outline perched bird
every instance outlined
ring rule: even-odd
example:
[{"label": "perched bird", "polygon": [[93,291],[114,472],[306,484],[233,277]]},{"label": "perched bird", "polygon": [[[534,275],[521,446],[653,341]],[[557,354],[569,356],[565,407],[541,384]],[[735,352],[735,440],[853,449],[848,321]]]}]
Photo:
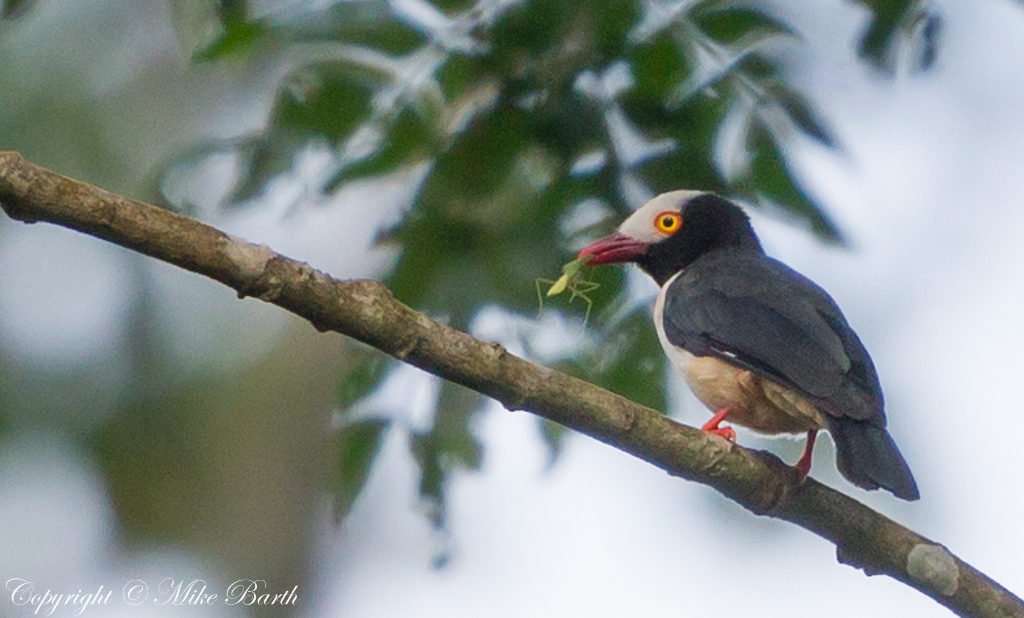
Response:
[{"label": "perched bird", "polygon": [[908,466],[886,429],[882,392],[872,360],[832,298],[817,285],[780,262],[766,256],[746,214],[738,205],[708,192],[676,191],[657,196],[624,221],[616,232],[584,248],[578,256],[590,265],[634,262],[662,287],[654,307],[654,324],[665,353],[700,401],[716,414],[702,429],[735,440],[732,428],[719,426],[725,420],[765,433],[807,433],[807,447],[795,467],[805,476],[810,470],[814,440],[819,429],[828,429],[836,445],[838,470],[852,483],[867,490],[881,487],[906,500],[918,500],[919,491]]}]

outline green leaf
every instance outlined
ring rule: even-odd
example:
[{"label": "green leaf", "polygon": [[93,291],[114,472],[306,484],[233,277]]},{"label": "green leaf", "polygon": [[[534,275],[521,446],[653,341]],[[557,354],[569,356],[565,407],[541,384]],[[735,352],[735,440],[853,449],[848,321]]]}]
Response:
[{"label": "green leaf", "polygon": [[556,463],[562,452],[566,437],[571,434],[570,430],[564,426],[546,419],[537,417],[538,424],[541,436],[548,451],[548,467],[550,468]]},{"label": "green leaf", "polygon": [[546,100],[559,102],[572,93],[574,80],[583,69],[600,71],[620,58],[627,48],[626,30],[637,18],[637,3],[618,0],[582,0],[575,2],[538,1],[520,3],[505,14],[492,30],[490,38],[492,51],[482,61],[513,93],[522,94],[530,92],[545,95]]},{"label": "green leaf", "polygon": [[636,101],[629,97],[624,103],[630,116],[647,132],[663,131],[665,136],[675,139],[680,146],[664,156],[643,162],[636,170],[655,194],[682,188],[722,192],[726,186],[713,166],[713,154],[719,128],[728,108],[729,99],[725,97],[697,97],[689,100],[680,108],[669,110],[662,105],[653,105],[648,101]]},{"label": "green leaf", "polygon": [[478,58],[464,55],[455,55],[450,57],[438,73],[438,79],[448,100],[454,100],[481,84],[493,81],[493,77],[488,73],[486,66]]},{"label": "green leaf", "polygon": [[13,20],[25,14],[34,2],[34,0],[0,0],[0,19]]},{"label": "green leaf", "polygon": [[783,108],[789,118],[801,131],[830,148],[836,148],[838,144],[834,136],[804,97],[792,89],[779,82],[770,92],[769,96]]},{"label": "green leaf", "polygon": [[608,351],[610,357],[602,360],[608,365],[601,371],[599,380],[607,388],[632,400],[660,411],[666,411],[665,369],[665,357],[647,306],[633,312],[615,331],[602,347]]},{"label": "green leaf", "polygon": [[431,0],[429,3],[433,5],[445,14],[451,15],[471,9],[478,2],[475,0]]},{"label": "green leaf", "polygon": [[427,507],[427,515],[436,528],[443,529],[446,524],[446,493],[447,481],[452,470],[458,468],[478,470],[481,462],[482,447],[471,432],[471,420],[484,399],[478,392],[444,381],[441,389],[434,425],[429,432],[413,434],[411,448],[414,457],[420,469],[421,476],[419,489],[421,498]]},{"label": "green leaf", "polygon": [[383,141],[383,146],[377,152],[362,160],[353,163],[340,170],[325,186],[325,192],[332,192],[344,183],[352,180],[388,174],[403,165],[428,161],[439,147],[438,129],[414,110],[405,108],[387,128],[387,136]]},{"label": "green leaf", "polygon": [[344,427],[336,435],[336,444],[339,455],[337,474],[333,486],[335,522],[340,522],[348,514],[364,485],[381,446],[388,425],[387,421],[374,419],[358,421]]},{"label": "green leaf", "polygon": [[412,52],[427,42],[422,34],[395,19],[387,0],[350,0],[343,2],[335,2],[320,11],[302,11],[277,16],[274,21],[274,35],[283,45],[328,42],[333,44],[342,43],[364,47],[389,55],[402,56]]},{"label": "green leaf", "polygon": [[[578,14],[584,12],[583,3],[556,2],[545,1],[541,2],[523,2],[506,15],[490,32],[494,55],[485,61],[497,69],[496,73],[509,76],[518,74],[521,79],[530,77],[529,73],[560,73],[564,62],[573,62],[570,58],[558,53],[556,47],[572,29],[572,25]],[[577,67],[573,67],[570,74],[575,75]],[[542,58],[545,53],[556,57]],[[577,23],[584,26],[589,20]],[[514,65],[519,64],[518,71]]]},{"label": "green leaf", "polygon": [[221,21],[230,28],[236,24],[247,22],[250,8],[249,5],[249,0],[219,0],[218,5],[218,9]]},{"label": "green leaf", "polygon": [[171,16],[179,44],[182,50],[191,57],[200,51],[208,48],[223,35],[224,27],[220,12],[220,0],[170,0]]},{"label": "green leaf", "polygon": [[225,29],[221,36],[213,41],[207,46],[193,54],[193,61],[199,63],[231,57],[239,57],[249,54],[255,45],[265,40],[270,30],[268,25],[260,21],[251,22],[232,22]]},{"label": "green leaf", "polygon": [[800,219],[808,221],[816,234],[824,240],[839,243],[845,242],[835,224],[824,212],[797,184],[774,138],[768,130],[761,126],[753,126],[751,130],[753,157],[750,184],[747,190],[748,196],[762,203],[767,199],[769,203],[782,207]]},{"label": "green leaf", "polygon": [[447,465],[455,465],[472,470],[479,469],[481,462],[481,445],[471,432],[471,419],[486,399],[478,392],[446,381],[442,386],[439,398],[437,412],[432,433],[445,456]]},{"label": "green leaf", "polygon": [[917,0],[856,0],[860,4],[864,5],[872,12],[872,18],[859,43],[859,55],[879,68],[891,68],[891,54],[894,40],[897,36],[900,23],[905,20],[910,12],[916,9]]},{"label": "green leaf", "polygon": [[650,43],[636,46],[629,51],[630,66],[633,72],[635,83],[634,87],[627,97],[642,98],[651,102],[660,103],[666,101],[674,90],[692,73],[692,69],[685,55],[680,53],[676,44],[670,37],[658,37]]},{"label": "green leaf", "polygon": [[382,354],[372,353],[369,358],[347,373],[337,387],[336,392],[336,400],[339,406],[346,409],[376,389],[392,364],[390,358]]},{"label": "green leaf", "polygon": [[296,134],[287,134],[283,131],[272,135],[259,136],[249,140],[238,149],[243,161],[231,197],[236,202],[247,200],[259,194],[267,183],[279,174],[290,169],[295,155],[306,143],[306,139]]},{"label": "green leaf", "polygon": [[271,179],[290,168],[296,154],[314,140],[328,140],[335,145],[347,137],[369,117],[371,109],[371,87],[364,76],[355,74],[347,63],[339,62],[310,64],[293,71],[279,92],[267,130],[261,135],[249,141],[246,148],[242,150],[245,160],[233,194],[237,202],[257,195]]},{"label": "green leaf", "polygon": [[777,36],[796,36],[790,27],[758,10],[747,7],[717,7],[711,10],[700,10],[699,8],[692,13],[692,19],[702,32],[721,43],[750,45],[754,42]]},{"label": "green leaf", "polygon": [[773,60],[760,53],[751,53],[744,56],[736,65],[736,70],[745,76],[759,82],[767,80],[780,80],[782,77],[782,72],[778,64]]},{"label": "green leaf", "polygon": [[599,0],[591,3],[578,3],[582,6],[590,5],[587,9],[587,13],[593,20],[595,51],[600,59],[598,66],[606,66],[626,54],[627,44],[626,34],[632,26],[640,18],[640,2],[623,2],[619,0]]},{"label": "green leaf", "polygon": [[280,91],[272,114],[271,131],[287,131],[309,138],[326,139],[334,143],[339,142],[365,121],[371,109],[371,94],[379,80],[346,62],[339,61],[307,65],[292,72],[289,76],[287,85]]},{"label": "green leaf", "polygon": [[926,9],[922,0],[856,0],[860,4],[868,8],[872,15],[870,23],[861,37],[858,48],[859,56],[884,72],[891,73],[896,69],[897,51],[899,45],[908,40],[915,47],[914,60],[916,69],[925,70],[933,66],[938,50],[938,41],[942,26],[941,18],[934,12]]},{"label": "green leaf", "polygon": [[412,434],[410,449],[420,471],[419,495],[427,510],[427,515],[434,527],[439,529],[445,527],[445,514],[444,487],[447,471],[442,464],[441,452],[433,433]]},{"label": "green leaf", "polygon": [[602,342],[591,352],[581,357],[567,360],[555,367],[574,376],[590,381],[641,404],[663,412],[666,408],[665,373],[665,358],[647,307],[636,309],[610,331]]},{"label": "green leaf", "polygon": [[[184,185],[182,178],[188,178],[192,172],[212,157],[237,155],[246,162],[239,169],[244,177],[248,164],[247,158],[251,156],[257,147],[258,137],[245,136],[238,138],[212,138],[195,143],[166,157],[159,166],[159,172],[155,173],[151,182],[152,193],[158,194],[159,200],[155,205],[173,210],[179,214],[196,217],[195,206],[180,195],[176,195]],[[238,178],[236,185],[243,179]]]}]

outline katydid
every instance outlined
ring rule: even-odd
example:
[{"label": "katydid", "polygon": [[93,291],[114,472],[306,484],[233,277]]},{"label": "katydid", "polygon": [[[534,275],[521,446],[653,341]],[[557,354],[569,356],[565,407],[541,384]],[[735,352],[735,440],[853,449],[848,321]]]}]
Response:
[{"label": "katydid", "polygon": [[[584,319],[584,325],[587,323],[592,306],[592,300],[587,295],[599,288],[599,284],[586,280],[582,273],[582,269],[588,258],[581,258],[565,264],[562,268],[562,274],[560,278],[554,281],[540,278],[536,279],[536,284],[539,303],[539,314],[543,309],[543,301],[545,296],[549,297],[558,295],[567,290],[570,292],[569,303],[579,297],[587,304],[587,308]],[[551,284],[546,294],[542,294],[541,283]]]}]

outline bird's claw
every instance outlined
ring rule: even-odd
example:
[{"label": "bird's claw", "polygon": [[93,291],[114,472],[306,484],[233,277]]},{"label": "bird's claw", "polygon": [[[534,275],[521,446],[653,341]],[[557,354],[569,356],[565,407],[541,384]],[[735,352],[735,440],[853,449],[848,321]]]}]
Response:
[{"label": "bird's claw", "polygon": [[706,423],[701,427],[702,431],[715,434],[731,442],[736,442],[736,432],[730,427],[719,427],[720,423],[724,421],[729,412],[728,408],[720,410]]},{"label": "bird's claw", "polygon": [[715,428],[709,428],[702,430],[706,432],[719,436],[731,442],[736,442],[736,432],[730,427],[717,427]]}]

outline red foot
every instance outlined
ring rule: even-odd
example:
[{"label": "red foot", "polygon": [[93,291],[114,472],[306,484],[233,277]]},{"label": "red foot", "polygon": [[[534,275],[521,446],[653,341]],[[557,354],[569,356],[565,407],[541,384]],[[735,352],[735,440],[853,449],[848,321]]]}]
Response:
[{"label": "red foot", "polygon": [[803,454],[794,467],[800,473],[802,477],[806,477],[809,473],[811,466],[813,453],[813,449],[818,429],[813,429],[808,432],[806,445]]},{"label": "red foot", "polygon": [[727,417],[730,409],[726,408],[719,411],[706,423],[701,427],[702,431],[715,434],[728,440],[735,443],[736,437],[736,432],[730,427],[719,427],[720,423]]}]

